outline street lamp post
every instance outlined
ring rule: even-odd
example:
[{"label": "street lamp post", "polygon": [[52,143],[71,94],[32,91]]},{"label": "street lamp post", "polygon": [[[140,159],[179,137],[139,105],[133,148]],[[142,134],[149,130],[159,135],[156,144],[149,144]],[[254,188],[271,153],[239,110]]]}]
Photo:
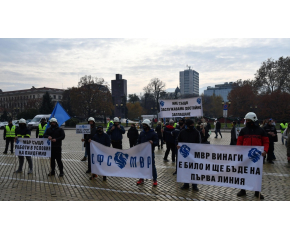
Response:
[{"label": "street lamp post", "polygon": [[224,115],[223,113],[224,116],[223,116],[225,120],[224,128],[228,127],[227,126],[227,122],[226,121],[228,108],[230,107],[231,103],[230,101],[225,103],[226,102],[222,101],[223,111],[226,111]]}]

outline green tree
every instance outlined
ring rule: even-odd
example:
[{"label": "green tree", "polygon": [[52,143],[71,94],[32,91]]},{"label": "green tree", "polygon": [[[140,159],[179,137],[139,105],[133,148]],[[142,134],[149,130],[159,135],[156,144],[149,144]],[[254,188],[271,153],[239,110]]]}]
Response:
[{"label": "green tree", "polygon": [[131,103],[139,102],[140,100],[138,96],[134,93],[135,94],[130,94],[128,95],[129,99],[128,101]]},{"label": "green tree", "polygon": [[8,116],[6,108],[1,116],[1,121],[8,121]]},{"label": "green tree", "polygon": [[54,103],[52,102],[52,98],[50,96],[48,92],[46,92],[43,96],[42,102],[40,107],[39,109],[39,113],[44,114],[48,114],[52,112],[54,108]]}]

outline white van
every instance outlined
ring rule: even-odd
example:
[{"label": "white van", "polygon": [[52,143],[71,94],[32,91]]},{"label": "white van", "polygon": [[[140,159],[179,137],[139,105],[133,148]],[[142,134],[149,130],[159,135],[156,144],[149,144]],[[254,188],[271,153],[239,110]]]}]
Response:
[{"label": "white van", "polygon": [[51,115],[52,114],[40,114],[42,115],[37,115],[31,120],[32,121],[28,123],[28,127],[30,130],[35,129],[37,129],[40,123],[42,118],[46,118],[47,122],[48,121]]}]

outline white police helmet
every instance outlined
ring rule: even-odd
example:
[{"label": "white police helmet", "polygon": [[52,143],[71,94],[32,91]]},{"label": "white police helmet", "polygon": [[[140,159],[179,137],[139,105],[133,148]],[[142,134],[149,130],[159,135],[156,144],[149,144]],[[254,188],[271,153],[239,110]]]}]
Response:
[{"label": "white police helmet", "polygon": [[52,118],[48,121],[50,121],[50,123],[55,122],[57,123],[57,119],[56,118]]},{"label": "white police helmet", "polygon": [[142,123],[143,124],[145,124],[149,126],[150,128],[151,121],[149,119],[145,119]]},{"label": "white police helmet", "polygon": [[118,117],[115,117],[113,121],[115,122],[113,123],[117,122],[121,122],[120,121]]},{"label": "white police helmet", "polygon": [[253,112],[248,112],[245,116],[244,120],[245,118],[245,120],[248,119],[252,120],[254,122],[258,120],[258,119],[255,113]]},{"label": "white police helmet", "polygon": [[88,122],[91,121],[95,122],[95,119],[92,117],[91,116],[88,120]]},{"label": "white police helmet", "polygon": [[22,118],[19,120],[19,124],[23,123],[26,124],[26,120]]}]

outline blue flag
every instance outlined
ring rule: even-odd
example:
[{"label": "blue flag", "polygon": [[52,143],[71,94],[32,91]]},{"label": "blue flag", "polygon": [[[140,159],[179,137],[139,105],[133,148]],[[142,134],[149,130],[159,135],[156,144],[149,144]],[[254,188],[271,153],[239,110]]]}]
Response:
[{"label": "blue flag", "polygon": [[[58,101],[49,119],[50,120],[52,118],[56,118],[59,126],[61,126],[63,123],[71,118],[68,114],[59,103]],[[50,125],[50,122],[48,121],[46,129],[48,129]]]}]

